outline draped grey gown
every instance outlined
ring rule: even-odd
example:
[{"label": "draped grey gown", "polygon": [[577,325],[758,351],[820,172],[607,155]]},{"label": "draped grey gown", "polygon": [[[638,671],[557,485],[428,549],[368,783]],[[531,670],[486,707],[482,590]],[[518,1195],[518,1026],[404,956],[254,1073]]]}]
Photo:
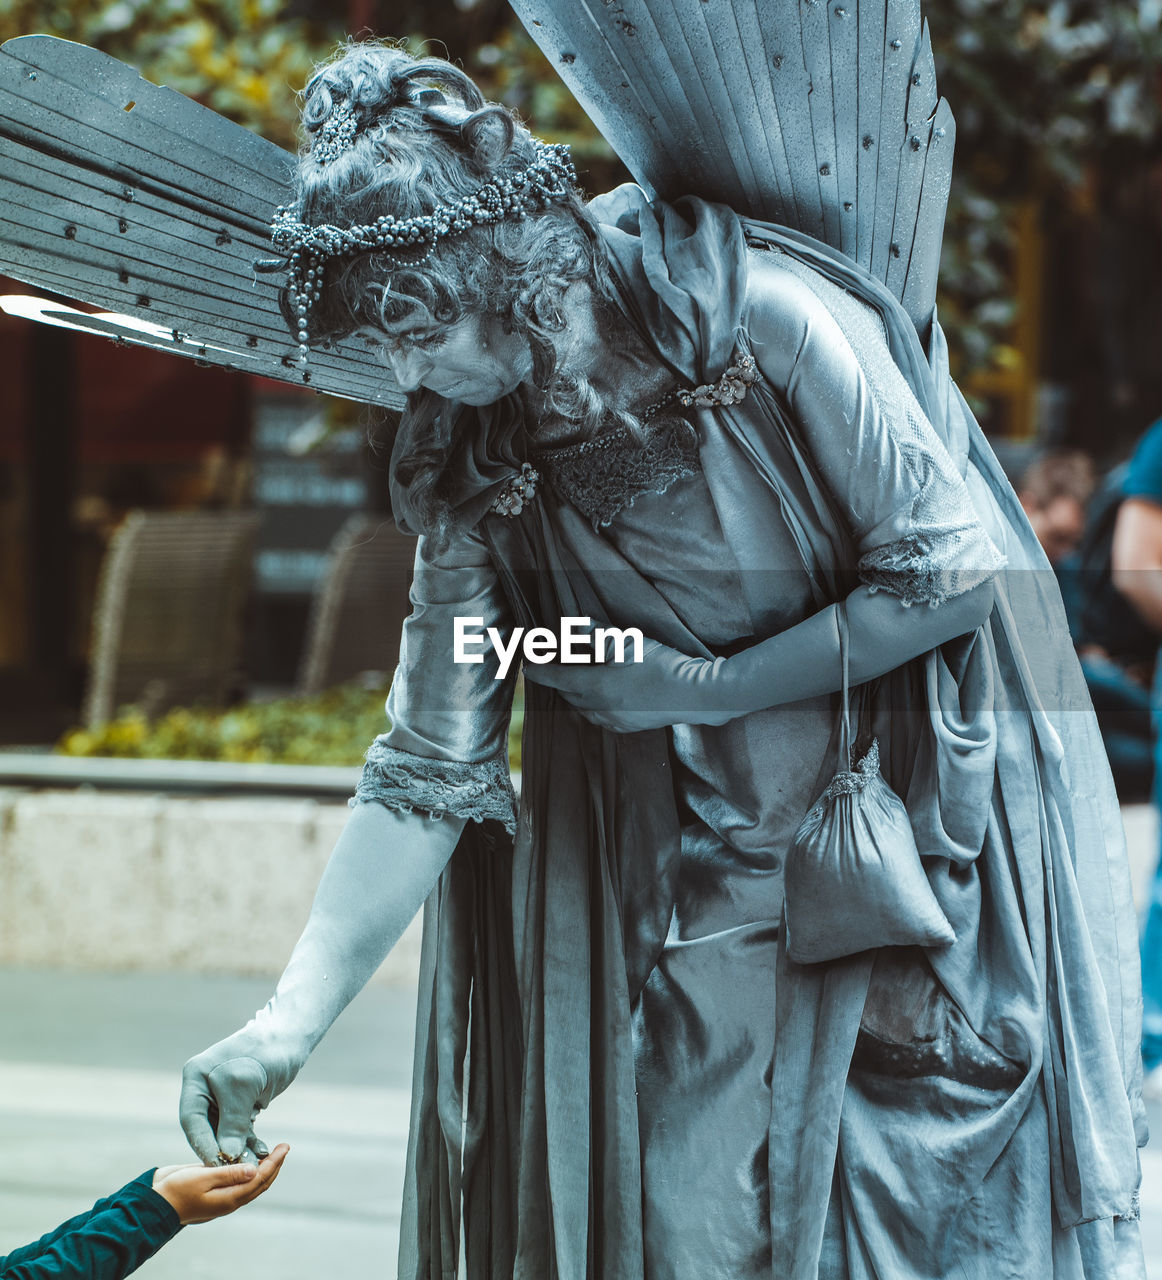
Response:
[{"label": "draped grey gown", "polygon": [[[622,1280],[915,1280],[1138,1277],[1139,1004],[1134,927],[1117,802],[1048,568],[977,426],[949,381],[938,327],[925,354],[899,305],[850,263],[811,241],[697,201],[650,208],[635,187],[595,202],[627,316],[683,385],[714,381],[747,344],[748,280],[758,271],[776,284],[781,341],[741,404],[694,413],[694,437],[663,421],[644,445],[625,436],[540,451],[510,406],[464,414],[456,463],[464,530],[439,552],[419,539],[414,604],[388,706],[393,728],[373,745],[356,800],[473,818],[427,910],[401,1277],[454,1275],[463,1241],[469,1276]],[[862,582],[931,608],[991,577],[998,587],[989,623],[867,686],[860,701],[864,726],[879,736],[885,776],[906,804],[930,880],[958,938],[941,951],[895,948],[818,966],[795,966],[782,949],[782,872],[794,831],[836,765],[835,700],[824,696],[755,713],[723,725],[617,736],[587,725],[549,690],[528,688],[521,806],[514,812],[503,757],[511,684],[493,679],[496,664],[452,665],[452,617],[474,616],[503,629],[585,613],[703,656],[730,652],[793,625]],[[490,512],[491,501],[525,460],[541,472],[538,495],[515,517]]]}]

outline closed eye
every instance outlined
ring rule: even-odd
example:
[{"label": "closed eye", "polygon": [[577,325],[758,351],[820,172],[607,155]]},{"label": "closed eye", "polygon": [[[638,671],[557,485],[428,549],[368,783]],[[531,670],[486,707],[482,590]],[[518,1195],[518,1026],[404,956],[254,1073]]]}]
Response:
[{"label": "closed eye", "polygon": [[427,332],[420,332],[402,333],[391,339],[389,345],[393,345],[402,350],[417,349],[425,351],[434,351],[445,345],[448,336],[441,330],[432,330]]}]

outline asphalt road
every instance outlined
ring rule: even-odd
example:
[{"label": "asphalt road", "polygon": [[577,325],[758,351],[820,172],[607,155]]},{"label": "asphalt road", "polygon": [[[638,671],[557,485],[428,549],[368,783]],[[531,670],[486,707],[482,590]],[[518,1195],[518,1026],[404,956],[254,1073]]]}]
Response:
[{"label": "asphalt road", "polygon": [[[49,1229],[147,1168],[189,1158],[175,1115],[180,1067],[185,1059],[243,1023],[269,996],[269,981],[152,973],[114,975],[0,969],[0,1255]],[[293,1150],[272,1193],[227,1220],[186,1230],[142,1270],[152,1280],[215,1280],[238,1272],[273,1280],[316,1280],[330,1271],[371,1280],[393,1279],[405,1154],[415,992],[371,987],[343,1015],[290,1090],[265,1113],[258,1130],[269,1144],[286,1140]],[[1151,1274],[1162,1278],[1162,1138],[1158,1148],[1144,1151],[1143,1232]],[[1155,845],[1150,819],[1140,812],[1128,822],[1136,882],[1146,883]],[[1150,1102],[1152,1129],[1162,1136],[1162,1102]]]}]

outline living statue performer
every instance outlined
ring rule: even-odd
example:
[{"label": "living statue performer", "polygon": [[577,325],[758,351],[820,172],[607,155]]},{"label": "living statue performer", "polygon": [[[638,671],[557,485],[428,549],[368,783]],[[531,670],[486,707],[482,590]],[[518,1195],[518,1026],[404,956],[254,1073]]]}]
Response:
[{"label": "living statue performer", "polygon": [[[583,203],[564,149],[539,142],[451,65],[377,44],[350,46],[306,87],[304,149],[273,230],[292,347],[277,347],[256,308],[275,286],[241,284],[253,206],[220,231],[221,274],[183,281],[141,249],[124,273],[149,272],[174,333],[140,328],[143,340],[340,387],[345,368],[369,386],[372,349],[408,400],[390,458],[393,510],[418,538],[413,603],[388,704],[391,731],[377,739],[306,928],[271,1001],[248,1025],[187,1063],[181,1101],[186,1134],[207,1163],[262,1154],[252,1126],[425,903],[417,1045],[399,1276],[496,1278],[583,1280],[990,1280],[1002,1276],[1097,1280],[1144,1276],[1137,1220],[1140,1008],[1135,936],[1118,805],[1050,571],[1009,485],[953,383],[932,301],[953,137],[915,5],[672,0],[516,6],[643,183]],[[134,174],[129,162],[179,118],[173,97],[134,99],[110,70],[100,84],[119,169],[88,162],[77,182],[141,193],[112,207],[143,247],[185,218],[191,255],[208,264],[222,193]],[[504,750],[514,680],[487,646],[479,663],[453,662],[455,619],[510,634],[576,617],[645,633],[642,661],[527,666],[521,802],[514,806]],[[891,818],[892,791],[904,803],[918,877],[875,876],[867,832]],[[5,268],[64,287],[77,252],[28,237]],[[72,292],[148,321],[133,296],[145,286],[109,272]],[[869,824],[831,823],[835,846],[806,883],[807,832],[842,811]],[[7,50],[20,66],[75,88],[80,78],[36,45]],[[833,957],[807,964],[795,946],[813,931]],[[14,71],[0,103],[41,101]],[[201,114],[190,145],[227,151]],[[923,934],[909,922],[926,909],[941,927]],[[845,768],[850,717],[860,765]],[[219,288],[220,307],[187,299]]]}]

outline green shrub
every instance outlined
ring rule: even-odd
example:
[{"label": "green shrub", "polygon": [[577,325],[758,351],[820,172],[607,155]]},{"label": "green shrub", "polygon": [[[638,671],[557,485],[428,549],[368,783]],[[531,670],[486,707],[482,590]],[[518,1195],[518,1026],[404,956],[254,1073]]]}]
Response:
[{"label": "green shrub", "polygon": [[[264,703],[249,703],[225,710],[199,707],[176,707],[151,723],[137,707],[124,707],[118,717],[94,730],[75,728],[64,735],[55,750],[66,755],[210,760],[235,762],[325,765],[359,765],[370,742],[390,726],[384,712],[385,687],[365,685],[355,680],[311,697],[291,697]],[[523,690],[518,686],[509,736],[510,763],[515,770],[520,768],[520,737],[523,718]]]}]

